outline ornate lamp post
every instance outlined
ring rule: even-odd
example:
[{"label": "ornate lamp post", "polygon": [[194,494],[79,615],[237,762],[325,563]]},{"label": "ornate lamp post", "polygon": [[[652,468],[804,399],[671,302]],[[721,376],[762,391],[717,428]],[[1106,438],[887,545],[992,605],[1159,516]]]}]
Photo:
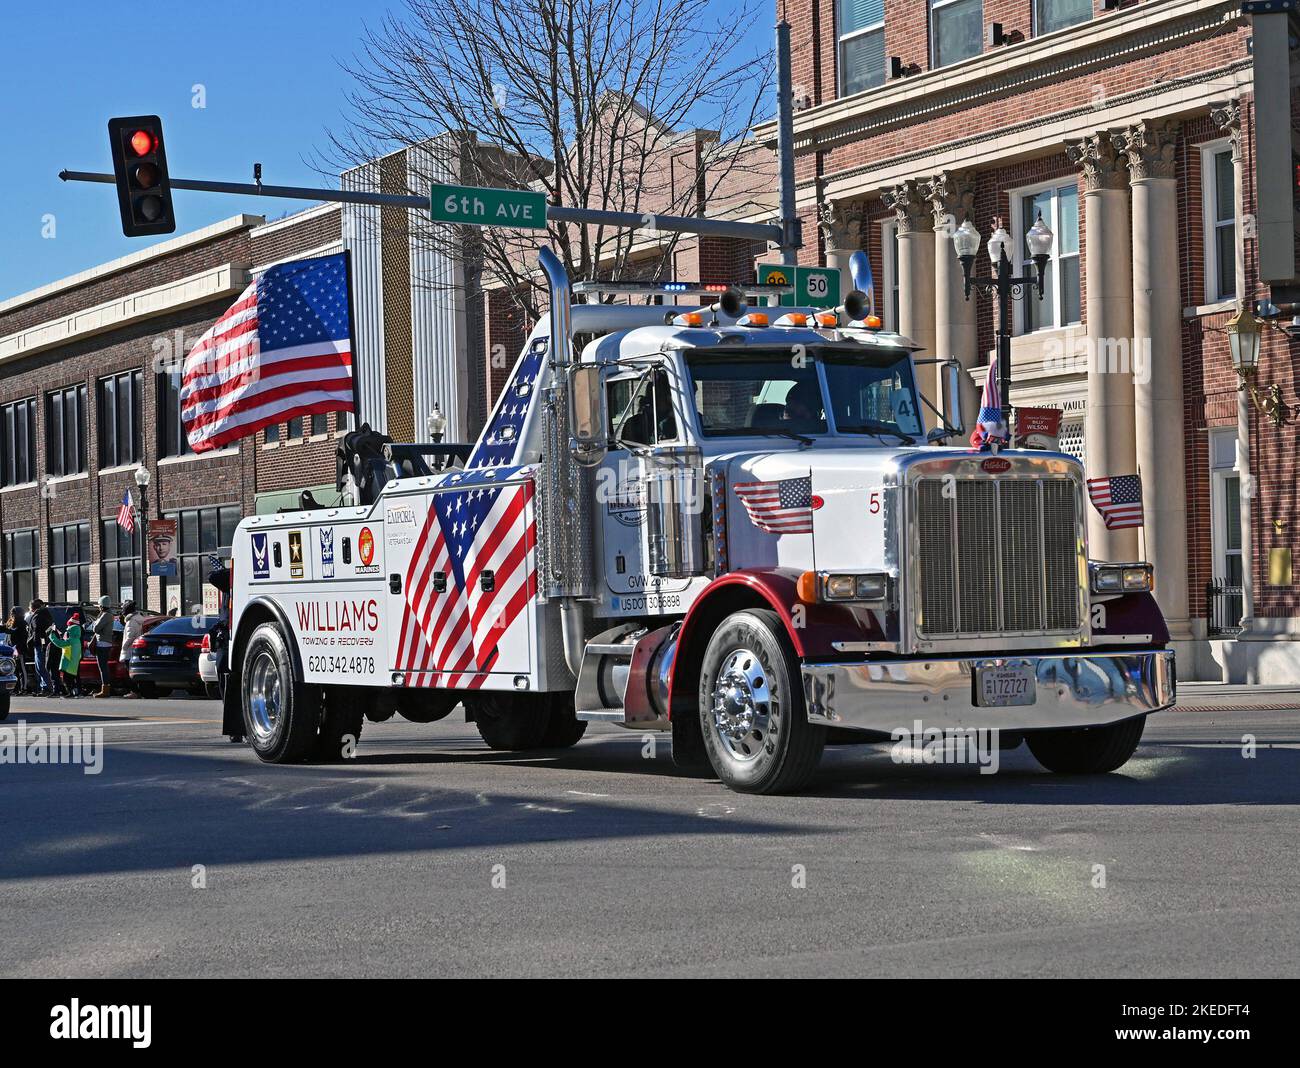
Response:
[{"label": "ornate lamp post", "polygon": [[141,544],[141,587],[140,612],[147,614],[148,572],[148,489],[151,478],[149,470],[141,463],[134,473],[134,480],[137,486],[138,496],[139,533]]},{"label": "ornate lamp post", "polygon": [[1011,352],[1011,300],[1023,298],[1029,287],[1036,287],[1038,298],[1042,300],[1045,292],[1046,267],[1050,256],[1054,236],[1040,215],[1026,235],[1026,244],[1036,267],[1036,278],[1014,276],[1008,252],[1013,241],[999,219],[987,246],[994,274],[989,278],[972,277],[972,269],[982,238],[968,217],[954,233],[953,241],[963,269],[966,300],[970,299],[972,286],[997,294],[999,310],[997,341],[998,376],[1001,409],[1008,428],[1013,425],[1010,398]]}]

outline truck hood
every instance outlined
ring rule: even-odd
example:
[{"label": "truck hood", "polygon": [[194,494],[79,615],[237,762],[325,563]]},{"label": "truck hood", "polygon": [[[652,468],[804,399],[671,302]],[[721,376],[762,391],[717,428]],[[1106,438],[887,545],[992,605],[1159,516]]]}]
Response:
[{"label": "truck hood", "polygon": [[776,566],[806,569],[891,570],[896,551],[889,547],[896,542],[886,524],[895,511],[890,506],[893,477],[904,458],[922,452],[952,454],[955,450],[912,448],[888,449],[818,448],[799,451],[759,452],[736,454],[717,460],[713,468],[716,493],[725,477],[727,542],[730,568]]}]

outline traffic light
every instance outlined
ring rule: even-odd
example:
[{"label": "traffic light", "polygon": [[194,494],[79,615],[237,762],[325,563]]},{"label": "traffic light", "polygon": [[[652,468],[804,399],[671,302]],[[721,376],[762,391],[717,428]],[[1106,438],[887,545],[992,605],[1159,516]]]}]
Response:
[{"label": "traffic light", "polygon": [[168,176],[161,121],[157,116],[110,118],[108,125],[123,231],[129,237],[171,233],[175,231],[176,225]]}]

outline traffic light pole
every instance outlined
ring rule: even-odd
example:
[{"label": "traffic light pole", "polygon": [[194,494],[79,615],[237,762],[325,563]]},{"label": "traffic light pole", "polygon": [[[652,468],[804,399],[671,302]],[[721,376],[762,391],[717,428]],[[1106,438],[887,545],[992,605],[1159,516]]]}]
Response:
[{"label": "traffic light pole", "polygon": [[[788,228],[781,225],[748,223],[717,219],[663,215],[651,212],[637,213],[546,205],[547,221],[579,224],[602,225],[770,242],[784,247]],[[170,188],[231,194],[305,200],[314,200],[421,209],[429,209],[429,198],[413,195],[373,193],[364,191],[224,182],[194,179],[169,178]],[[115,175],[106,173],[63,170],[58,174],[61,180],[115,185]]]}]

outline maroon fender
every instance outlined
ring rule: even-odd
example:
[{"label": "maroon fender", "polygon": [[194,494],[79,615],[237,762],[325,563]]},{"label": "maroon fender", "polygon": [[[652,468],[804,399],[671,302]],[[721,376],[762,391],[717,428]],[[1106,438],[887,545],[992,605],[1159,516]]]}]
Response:
[{"label": "maroon fender", "polygon": [[[833,643],[847,641],[883,640],[886,636],[874,612],[868,609],[826,604],[804,605],[797,597],[796,586],[800,571],[787,568],[757,568],[732,571],[714,580],[693,603],[684,620],[678,639],[669,689],[669,718],[681,710],[689,711],[696,701],[704,647],[709,637],[725,617],[748,608],[772,609],[780,617],[799,659],[841,656]],[[796,620],[796,610],[800,610],[801,619]]]},{"label": "maroon fender", "polygon": [[1095,610],[1092,631],[1092,642],[1094,646],[1105,645],[1107,635],[1140,634],[1152,634],[1152,645],[1163,646],[1169,642],[1169,634],[1166,623],[1155,597],[1148,592],[1123,595],[1092,606],[1094,610],[1098,607],[1104,607],[1104,626],[1096,626]]}]

